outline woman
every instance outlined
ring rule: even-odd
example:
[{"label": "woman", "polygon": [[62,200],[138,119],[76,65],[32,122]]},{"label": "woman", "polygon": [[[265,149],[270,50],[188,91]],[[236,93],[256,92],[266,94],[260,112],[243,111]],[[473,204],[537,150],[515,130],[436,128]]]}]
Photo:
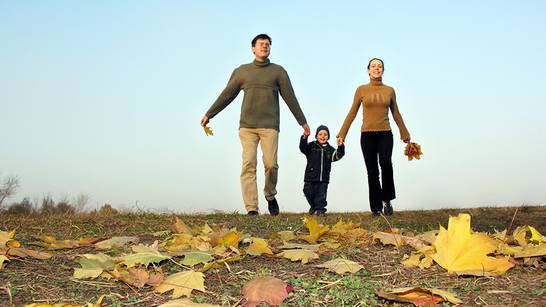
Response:
[{"label": "woman", "polygon": [[[399,129],[401,138],[406,143],[410,143],[410,135],[404,123],[397,106],[395,92],[393,88],[382,83],[382,77],[384,70],[384,64],[381,59],[372,58],[367,66],[370,82],[357,88],[351,108],[337,136],[338,145],[343,144],[347,133],[361,105],[363,109],[363,122],[361,128],[361,145],[368,176],[369,197],[370,205],[373,216],[378,216],[383,212],[387,215],[392,215],[393,211],[391,200],[395,199],[395,190],[393,176],[393,169],[391,160],[393,145],[393,136],[389,122],[388,114],[389,108]],[[378,160],[381,168],[381,183],[379,177]]]}]

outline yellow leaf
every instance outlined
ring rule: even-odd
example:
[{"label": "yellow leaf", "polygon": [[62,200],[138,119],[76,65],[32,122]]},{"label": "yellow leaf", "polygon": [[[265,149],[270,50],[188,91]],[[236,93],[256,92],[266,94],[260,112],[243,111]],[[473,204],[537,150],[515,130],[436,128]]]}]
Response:
[{"label": "yellow leaf", "polygon": [[302,218],[305,225],[308,229],[310,234],[308,235],[301,236],[301,240],[302,239],[312,244],[316,243],[319,238],[324,234],[328,232],[330,228],[326,225],[318,224],[317,220],[313,216]]},{"label": "yellow leaf", "polygon": [[233,247],[237,248],[238,246],[241,235],[241,233],[236,231],[230,231],[230,232],[221,237],[219,241],[219,245],[222,245],[226,247]]},{"label": "yellow leaf", "polygon": [[183,296],[189,297],[192,291],[192,290],[205,291],[204,282],[204,274],[200,272],[196,272],[192,270],[173,274],[167,277],[161,284],[156,287],[155,291],[159,293],[163,293],[168,291],[173,290],[172,298],[174,299]]},{"label": "yellow leaf", "polygon": [[410,267],[416,267],[420,264],[420,260],[422,256],[422,254],[418,253],[413,253],[409,256],[405,255],[404,259],[401,263],[405,266]]},{"label": "yellow leaf", "polygon": [[4,260],[5,261],[9,261],[9,259],[4,255],[0,255],[0,271],[2,268]]},{"label": "yellow leaf", "polygon": [[212,128],[211,128],[207,126],[203,126],[204,131],[207,136],[213,136],[213,132]]},{"label": "yellow leaf", "polygon": [[[4,231],[0,231],[0,247],[6,246],[10,246],[8,244],[8,242],[13,241],[17,242],[18,243],[12,243],[10,244],[15,244],[19,243],[17,241],[11,239],[15,236],[15,230],[14,230],[10,232]],[[15,247],[20,247],[18,246],[12,246]]]},{"label": "yellow leaf", "polygon": [[402,288],[394,289],[388,292],[385,292],[381,290],[377,291],[378,295],[383,298],[400,302],[406,302],[411,303],[417,306],[429,306],[448,301],[453,304],[460,304],[464,303],[452,293],[443,290],[431,288],[408,287],[406,288]]},{"label": "yellow leaf", "polygon": [[301,261],[303,265],[307,263],[311,260],[319,258],[318,254],[312,251],[303,249],[296,249],[292,250],[286,250],[276,255],[278,257],[289,259],[294,262],[297,261]]},{"label": "yellow leaf", "polygon": [[296,236],[293,231],[280,231],[276,233],[280,238],[283,242],[287,242],[296,239]]},{"label": "yellow leaf", "polygon": [[398,234],[383,232],[378,231],[374,233],[373,238],[375,240],[379,240],[384,245],[393,245],[397,247],[398,247],[404,246],[405,242],[402,235]]},{"label": "yellow leaf", "polygon": [[337,258],[332,260],[331,260],[319,265],[316,265],[316,267],[329,269],[331,271],[341,275],[348,272],[355,273],[362,269],[364,267],[363,266],[353,261],[341,258]]},{"label": "yellow leaf", "polygon": [[[516,242],[521,246],[525,246],[530,243],[535,244],[546,243],[546,238],[543,237],[534,227],[526,225],[526,226],[517,227],[514,231],[513,233],[513,237]],[[528,232],[529,233],[531,234],[528,240],[527,236]]]},{"label": "yellow leaf", "polygon": [[252,242],[250,246],[248,247],[247,252],[249,254],[254,256],[258,256],[262,254],[273,254],[273,253],[269,247],[267,241],[263,239],[259,238],[252,238]]},{"label": "yellow leaf", "polygon": [[504,258],[499,259],[486,256],[496,250],[496,241],[484,234],[476,233],[472,233],[470,226],[470,215],[466,214],[460,214],[456,217],[450,217],[447,230],[440,226],[439,233],[434,244],[436,251],[432,258],[441,266],[449,272],[454,272],[460,275],[493,276],[503,274],[514,265]]},{"label": "yellow leaf", "polygon": [[6,251],[8,256],[23,258],[27,257],[31,257],[36,259],[43,260],[48,259],[52,257],[52,255],[46,252],[36,251],[28,249],[22,248],[12,248],[5,250],[1,248],[0,247],[0,252],[6,254]]}]

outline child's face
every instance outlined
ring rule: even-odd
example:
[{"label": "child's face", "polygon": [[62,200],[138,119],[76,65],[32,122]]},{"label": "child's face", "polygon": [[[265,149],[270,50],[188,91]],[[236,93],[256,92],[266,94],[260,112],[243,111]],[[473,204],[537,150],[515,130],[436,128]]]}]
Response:
[{"label": "child's face", "polygon": [[328,140],[329,136],[326,130],[320,130],[318,134],[317,135],[317,140],[319,143],[320,144],[325,144]]}]

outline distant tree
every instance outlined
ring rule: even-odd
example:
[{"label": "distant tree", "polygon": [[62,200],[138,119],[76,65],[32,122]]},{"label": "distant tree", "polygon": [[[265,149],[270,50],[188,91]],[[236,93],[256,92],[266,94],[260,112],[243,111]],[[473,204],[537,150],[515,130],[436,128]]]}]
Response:
[{"label": "distant tree", "polygon": [[15,194],[19,186],[19,178],[16,176],[8,176],[2,180],[2,184],[0,186],[0,209],[3,205],[3,201]]},{"label": "distant tree", "polygon": [[76,212],[83,212],[85,207],[88,203],[90,199],[89,195],[88,195],[84,193],[79,193],[74,199],[72,203],[72,206],[75,208]]}]

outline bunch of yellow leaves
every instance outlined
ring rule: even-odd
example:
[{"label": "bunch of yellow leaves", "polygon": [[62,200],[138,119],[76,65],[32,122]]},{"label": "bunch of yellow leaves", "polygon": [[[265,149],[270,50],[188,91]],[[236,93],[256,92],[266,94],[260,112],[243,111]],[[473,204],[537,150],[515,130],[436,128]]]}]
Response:
[{"label": "bunch of yellow leaves", "polygon": [[414,158],[418,160],[420,160],[420,156],[423,155],[422,150],[421,152],[421,147],[419,144],[410,142],[410,143],[407,144],[404,151],[404,155],[408,156],[408,161],[410,161]]},{"label": "bunch of yellow leaves", "polygon": [[203,126],[204,131],[207,136],[213,136],[213,132],[212,128],[207,126]]}]

